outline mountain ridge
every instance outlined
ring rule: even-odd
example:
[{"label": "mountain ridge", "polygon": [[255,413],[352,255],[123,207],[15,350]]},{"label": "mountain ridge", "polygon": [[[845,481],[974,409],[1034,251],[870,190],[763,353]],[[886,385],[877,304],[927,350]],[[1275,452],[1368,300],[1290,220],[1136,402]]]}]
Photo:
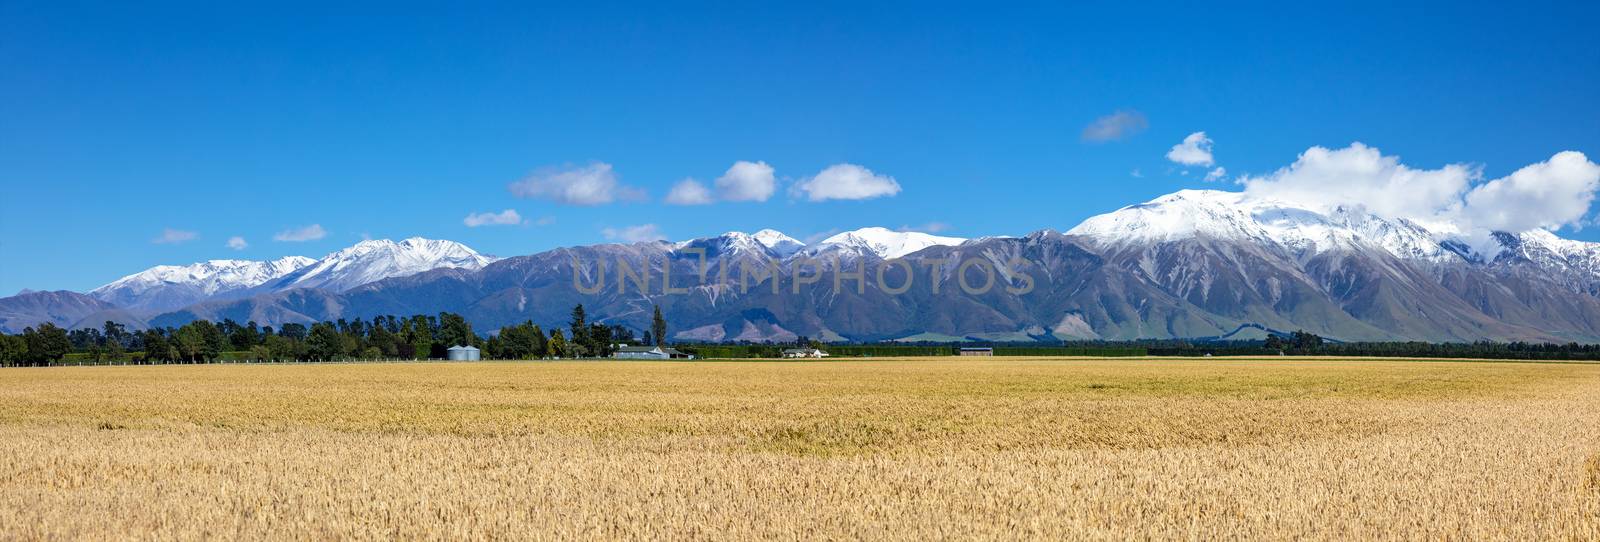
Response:
[{"label": "mountain ridge", "polygon": [[[417,239],[361,243],[273,279],[241,298],[215,297],[151,317],[152,325],[177,325],[196,318],[257,318],[263,324],[448,311],[461,313],[485,329],[525,320],[558,325],[572,305],[585,303],[594,319],[644,329],[651,306],[659,304],[676,326],[675,338],[709,340],[784,340],[801,335],[837,340],[891,340],[932,336],[993,340],[1117,339],[1219,337],[1248,329],[1307,330],[1341,340],[1471,340],[1597,341],[1600,332],[1600,244],[1563,239],[1545,230],[1490,235],[1493,250],[1479,250],[1461,236],[1406,219],[1379,216],[1357,206],[1310,206],[1222,191],[1181,191],[1090,218],[1064,233],[1044,229],[1019,237],[958,238],[872,227],[840,233],[810,245],[771,229],[687,240],[566,247],[524,256],[494,258],[434,242],[418,252],[441,256],[424,265],[376,266],[381,271],[363,275],[362,255],[384,253]],[[992,270],[998,287],[979,293],[966,292],[963,281]],[[922,285],[900,293],[875,282],[876,276]],[[751,263],[777,264],[775,277],[746,273]],[[707,263],[708,281],[698,282],[700,258]],[[349,281],[326,280],[334,271],[346,271]],[[663,293],[666,276],[682,291]],[[919,261],[897,268],[895,258]]]}]

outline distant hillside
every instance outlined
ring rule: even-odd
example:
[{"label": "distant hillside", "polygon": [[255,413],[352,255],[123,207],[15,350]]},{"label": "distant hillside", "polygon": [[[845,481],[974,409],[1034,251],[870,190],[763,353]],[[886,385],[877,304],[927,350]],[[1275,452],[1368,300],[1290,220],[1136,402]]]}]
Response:
[{"label": "distant hillside", "polygon": [[[1386,218],[1351,207],[1314,208],[1226,191],[1182,191],[1091,218],[1064,234],[1046,230],[1019,237],[952,238],[874,228],[843,232],[811,246],[772,230],[695,239],[561,248],[531,255],[494,260],[449,241],[364,242],[282,274],[241,290],[221,288],[203,300],[149,317],[151,326],[176,326],[195,319],[253,321],[262,325],[450,311],[462,314],[482,330],[528,320],[548,326],[562,324],[572,306],[582,302],[594,320],[645,329],[653,306],[660,304],[678,340],[783,342],[801,336],[839,341],[913,340],[930,337],[994,341],[1249,338],[1302,329],[1341,341],[1600,341],[1600,245],[1562,239],[1546,231],[1500,232],[1473,243],[1407,220]],[[11,329],[46,319],[68,326],[90,316],[142,326],[138,311],[71,292],[34,292],[1,300]],[[193,293],[193,285],[175,283],[151,288]],[[992,269],[992,287],[973,293],[960,286],[987,283]],[[663,293],[663,278],[670,275],[674,292]]]}]

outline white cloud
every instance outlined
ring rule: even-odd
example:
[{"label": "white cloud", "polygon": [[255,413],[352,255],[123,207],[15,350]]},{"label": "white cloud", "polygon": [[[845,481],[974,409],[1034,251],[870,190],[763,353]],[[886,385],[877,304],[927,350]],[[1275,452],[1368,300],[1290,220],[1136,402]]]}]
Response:
[{"label": "white cloud", "polygon": [[899,231],[905,232],[939,233],[949,229],[950,225],[943,222],[934,221],[919,225],[914,226],[910,225],[905,225],[899,228]]},{"label": "white cloud", "polygon": [[1490,181],[1474,188],[1466,194],[1461,214],[1472,228],[1481,230],[1520,232],[1537,228],[1554,229],[1567,225],[1579,225],[1590,207],[1600,183],[1600,166],[1588,160],[1584,154],[1576,151],[1565,151],[1552,156],[1549,160],[1524,167],[1506,177]]},{"label": "white cloud", "polygon": [[198,232],[184,230],[180,230],[169,228],[165,228],[160,235],[150,241],[156,244],[176,244],[191,241],[199,237]]},{"label": "white cloud", "polygon": [[544,216],[533,221],[535,225],[542,226],[553,224],[557,219],[553,216]]},{"label": "white cloud", "polygon": [[1581,223],[1600,189],[1600,167],[1578,151],[1557,153],[1548,160],[1527,166],[1507,176],[1483,182],[1479,167],[1466,164],[1449,164],[1436,169],[1418,169],[1401,164],[1398,157],[1384,155],[1377,149],[1357,142],[1343,149],[1310,148],[1289,166],[1265,176],[1239,178],[1239,182],[1251,197],[1279,199],[1326,209],[1337,205],[1359,206],[1381,216],[1410,219],[1431,227],[1463,234],[1472,239],[1483,239],[1491,231],[1522,232],[1537,228],[1552,229]]},{"label": "white cloud", "polygon": [[841,163],[826,168],[813,177],[805,179],[794,186],[795,193],[804,195],[809,201],[816,202],[836,199],[843,200],[860,200],[894,195],[900,192],[901,187],[892,177],[877,174],[861,166],[845,163]]},{"label": "white cloud", "polygon": [[773,168],[764,162],[737,161],[723,175],[714,181],[721,199],[728,201],[766,201],[776,192],[776,181]]},{"label": "white cloud", "polygon": [[1226,176],[1226,168],[1222,167],[1217,167],[1207,173],[1204,179],[1207,182],[1213,182],[1221,180]]},{"label": "white cloud", "polygon": [[594,162],[586,166],[542,169],[521,180],[508,184],[508,190],[517,197],[544,199],[564,204],[588,206],[605,204],[620,200],[638,200],[644,197],[643,190],[621,185],[611,165],[603,162]]},{"label": "white cloud", "polygon": [[1083,129],[1081,136],[1082,140],[1092,142],[1104,142],[1122,139],[1144,131],[1148,126],[1148,122],[1144,114],[1136,110],[1119,110],[1109,115],[1098,118]]},{"label": "white cloud", "polygon": [[709,190],[701,183],[691,178],[686,178],[673,186],[665,199],[665,203],[675,205],[702,205],[712,203],[713,198]]},{"label": "white cloud", "polygon": [[656,224],[641,224],[643,225],[630,226],[622,228],[603,228],[602,233],[606,239],[632,243],[650,241],[665,240],[664,236]]},{"label": "white cloud", "polygon": [[498,213],[491,212],[475,213],[471,213],[462,220],[465,226],[472,227],[476,227],[488,225],[514,225],[522,223],[523,220],[519,213],[513,209],[507,209]]},{"label": "white cloud", "polygon": [[245,239],[240,236],[231,236],[226,242],[225,247],[235,250],[243,250],[249,246]]},{"label": "white cloud", "polygon": [[1134,178],[1143,178],[1144,175],[1139,168],[1135,168],[1130,172],[1130,176]]},{"label": "white cloud", "polygon": [[1204,131],[1189,134],[1180,144],[1174,145],[1165,157],[1174,162],[1188,166],[1200,166],[1209,167],[1215,164],[1212,152],[1213,141],[1205,135]]},{"label": "white cloud", "polygon": [[273,236],[273,240],[283,242],[302,242],[322,239],[327,236],[327,231],[319,224],[313,224],[308,226],[282,231]]},{"label": "white cloud", "polygon": [[1379,150],[1359,143],[1354,143],[1348,147],[1334,150],[1315,146],[1302,153],[1293,164],[1263,177],[1246,176],[1238,180],[1252,196],[1328,206],[1346,205],[1361,206],[1379,215],[1435,222],[1441,213],[1460,202],[1460,197],[1478,175],[1477,169],[1460,164],[1454,164],[1431,170],[1414,169],[1400,163],[1398,157],[1382,155]]}]

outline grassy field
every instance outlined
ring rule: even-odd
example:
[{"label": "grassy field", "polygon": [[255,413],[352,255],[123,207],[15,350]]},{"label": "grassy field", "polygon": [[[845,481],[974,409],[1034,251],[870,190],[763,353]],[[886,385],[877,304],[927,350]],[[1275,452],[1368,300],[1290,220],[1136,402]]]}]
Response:
[{"label": "grassy field", "polygon": [[109,367],[0,369],[0,538],[889,538],[1393,538],[1600,539],[1600,365],[1349,360],[940,359],[802,363],[672,363],[620,362]]}]

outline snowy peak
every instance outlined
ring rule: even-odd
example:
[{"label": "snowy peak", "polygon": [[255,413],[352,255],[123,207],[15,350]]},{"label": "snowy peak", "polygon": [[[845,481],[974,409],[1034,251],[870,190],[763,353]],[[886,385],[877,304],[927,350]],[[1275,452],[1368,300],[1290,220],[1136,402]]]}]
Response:
[{"label": "snowy peak", "polygon": [[674,243],[675,248],[679,250],[691,247],[705,249],[708,257],[720,257],[724,255],[748,255],[773,256],[779,258],[786,258],[804,247],[803,243],[775,230],[765,229],[752,234],[736,231],[731,231],[715,237],[700,238]]},{"label": "snowy peak", "polygon": [[1600,243],[1594,243],[1564,239],[1546,230],[1536,229],[1519,234],[1496,232],[1492,234],[1494,240],[1500,247],[1500,252],[1493,258],[1496,263],[1531,263],[1545,269],[1563,269],[1580,273],[1590,277],[1600,277]]},{"label": "snowy peak", "polygon": [[1068,231],[1068,234],[1089,237],[1099,242],[1111,244],[1170,241],[1200,236],[1216,238],[1249,238],[1263,235],[1264,231],[1241,205],[1243,194],[1209,190],[1184,190],[1140,204],[1131,205],[1110,213],[1094,216]]},{"label": "snowy peak", "polygon": [[411,237],[398,243],[390,240],[364,241],[316,260],[301,256],[292,256],[269,261],[219,259],[187,265],[162,265],[125,277],[88,292],[92,297],[117,306],[140,311],[157,311],[181,308],[202,301],[244,296],[290,288],[324,288],[339,291],[386,278],[408,275],[443,267],[478,269],[495,260],[456,242]]},{"label": "snowy peak", "polygon": [[176,308],[210,297],[245,291],[292,273],[314,263],[312,259],[300,256],[292,256],[269,261],[231,260],[213,260],[187,265],[161,265],[130,275],[90,291],[89,295],[101,301],[136,310],[160,310]]},{"label": "snowy peak", "polygon": [[799,251],[805,247],[805,243],[772,229],[763,229],[752,235],[753,239],[781,257],[786,257]]},{"label": "snowy peak", "polygon": [[964,243],[967,239],[937,236],[925,233],[896,231],[881,227],[868,227],[852,231],[844,232],[825,239],[812,247],[814,251],[820,251],[828,248],[850,250],[873,254],[880,258],[887,259],[898,258],[934,246],[955,246]]},{"label": "snowy peak", "polygon": [[353,246],[330,254],[270,285],[275,290],[294,288],[320,288],[340,292],[365,284],[388,278],[405,276],[441,268],[480,269],[497,259],[483,255],[462,244],[451,241],[414,237],[398,242],[385,239],[363,241]]},{"label": "snowy peak", "polygon": [[173,265],[157,266],[135,274],[127,276],[91,291],[90,294],[99,298],[123,290],[142,290],[162,285],[180,284],[193,286],[208,296],[223,291],[249,288],[288,274],[315,262],[310,258],[299,256],[291,256],[270,261],[233,260],[221,259],[181,266]]},{"label": "snowy peak", "polygon": [[1379,217],[1360,208],[1344,206],[1321,208],[1272,199],[1251,197],[1243,193],[1208,190],[1185,190],[1090,218],[1067,233],[1082,236],[1102,246],[1129,246],[1196,238],[1231,240],[1278,246],[1301,258],[1329,251],[1378,248],[1401,258],[1446,261],[1467,257],[1458,250],[1447,249],[1440,243],[1447,238],[1408,220]]}]

